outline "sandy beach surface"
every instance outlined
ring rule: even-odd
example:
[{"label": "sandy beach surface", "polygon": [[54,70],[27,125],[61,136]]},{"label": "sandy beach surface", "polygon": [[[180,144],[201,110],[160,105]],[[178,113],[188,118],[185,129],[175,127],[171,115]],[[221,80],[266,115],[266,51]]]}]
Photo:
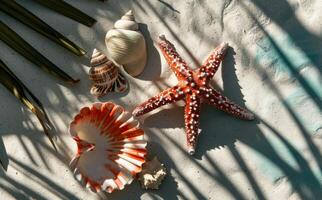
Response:
[{"label": "sandy beach surface", "polygon": [[[0,85],[0,155],[7,165],[7,171],[0,170],[0,199],[52,199],[145,199],[187,200],[204,199],[226,200],[235,199],[322,199],[322,115],[322,75],[322,5],[320,0],[216,0],[110,0],[104,3],[91,0],[67,0],[73,5],[97,19],[97,24],[89,28],[57,14],[29,0],[18,0],[22,4],[88,52],[85,57],[77,57],[7,15],[0,13],[0,18],[38,50],[71,75],[82,80],[74,86],[66,84],[45,73],[0,41],[0,57],[44,104],[54,128],[53,132],[59,151],[54,151],[33,114],[23,106],[4,87]],[[222,42],[228,42],[230,47],[225,60],[212,81],[212,85],[238,104],[246,107],[256,115],[256,120],[251,122],[238,120],[208,105],[203,105],[201,112],[201,132],[196,153],[193,157],[187,153],[183,113],[183,102],[161,108],[140,118],[148,143],[149,160],[155,156],[166,165],[168,175],[159,190],[142,190],[137,180],[123,190],[108,194],[95,194],[82,187],[74,178],[68,164],[75,150],[74,142],[68,133],[68,126],[74,115],[83,107],[95,102],[113,101],[131,111],[141,102],[167,88],[175,85],[177,80],[154,43],[159,34],[164,34],[175,45],[177,50],[192,68],[199,66],[211,51]],[[148,62],[143,74],[134,78],[125,74],[130,83],[129,92],[119,94],[111,94],[99,99],[89,94],[90,82],[88,78],[89,60],[94,47],[106,52],[104,41],[105,34],[122,15],[130,9],[134,11],[148,45]]]}]

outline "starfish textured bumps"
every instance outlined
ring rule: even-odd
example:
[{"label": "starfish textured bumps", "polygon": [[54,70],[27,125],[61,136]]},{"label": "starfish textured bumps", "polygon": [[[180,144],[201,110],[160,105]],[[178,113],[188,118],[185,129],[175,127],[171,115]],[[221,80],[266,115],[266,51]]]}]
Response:
[{"label": "starfish textured bumps", "polygon": [[158,45],[166,60],[172,70],[175,74],[178,80],[178,84],[171,88],[165,90],[136,107],[133,113],[136,116],[142,115],[164,105],[169,104],[181,100],[185,100],[186,103],[185,108],[185,125],[187,141],[188,151],[191,155],[194,154],[197,142],[197,138],[199,134],[199,123],[201,103],[205,102],[216,107],[216,108],[232,115],[235,117],[245,120],[254,120],[254,115],[246,109],[241,107],[228,99],[210,86],[210,80],[218,69],[220,64],[224,58],[228,48],[228,43],[221,43],[210,55],[202,66],[194,70],[189,68],[184,60],[178,54],[173,44],[168,41],[164,35],[159,36]]}]

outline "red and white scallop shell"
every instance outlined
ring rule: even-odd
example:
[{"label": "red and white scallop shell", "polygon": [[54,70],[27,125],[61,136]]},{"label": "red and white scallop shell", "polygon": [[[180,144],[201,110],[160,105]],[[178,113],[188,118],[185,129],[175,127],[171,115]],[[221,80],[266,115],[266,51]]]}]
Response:
[{"label": "red and white scallop shell", "polygon": [[115,189],[122,190],[126,184],[131,183],[134,176],[142,170],[142,164],[145,162],[146,148],[147,143],[144,139],[144,131],[139,128],[139,122],[134,119],[132,115],[121,107],[110,102],[104,103],[96,103],[89,107],[85,107],[81,109],[79,114],[76,115],[70,125],[70,133],[77,144],[77,151],[75,156],[71,161],[70,165],[77,179],[85,186],[95,192],[102,191],[106,191],[110,193]]}]

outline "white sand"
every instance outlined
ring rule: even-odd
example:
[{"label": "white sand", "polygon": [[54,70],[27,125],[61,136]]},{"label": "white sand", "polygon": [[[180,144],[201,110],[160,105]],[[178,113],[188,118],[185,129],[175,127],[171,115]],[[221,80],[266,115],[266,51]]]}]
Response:
[{"label": "white sand", "polygon": [[[177,0],[137,0],[131,1],[111,0],[105,3],[83,0],[68,1],[97,19],[98,23],[91,29],[58,15],[31,2],[21,0],[20,2],[72,40],[84,47],[90,53],[95,47],[104,50],[104,36],[107,30],[111,29],[114,21],[129,9],[133,9],[148,43],[149,55],[148,65],[142,75],[136,78],[128,77],[130,88],[129,93],[109,95],[102,99],[96,100],[89,92],[90,83],[87,77],[89,59],[76,57],[23,25],[0,13],[0,19],[7,23],[40,51],[70,74],[81,79],[81,84],[70,86],[58,81],[39,70],[0,41],[0,56],[45,105],[54,126],[59,152],[54,152],[35,117],[1,86],[0,91],[0,147],[2,151],[4,142],[7,156],[1,152],[1,158],[10,160],[7,172],[1,172],[0,187],[0,199],[97,199],[101,197],[81,187],[68,168],[68,163],[73,153],[73,142],[67,132],[68,124],[81,107],[97,101],[113,101],[131,110],[138,104],[162,90],[176,83],[176,79],[152,42],[160,34],[165,34],[175,45],[178,51],[191,66],[195,66],[193,55],[198,62],[202,62],[210,51],[223,40],[232,46],[222,67],[215,76],[215,81],[228,97],[255,112],[259,119],[254,122],[239,121],[208,106],[204,106],[202,110],[201,126],[202,130],[196,154],[193,158],[187,154],[183,118],[183,107],[165,107],[141,118],[149,142],[148,149],[150,159],[157,155],[167,168],[169,173],[159,191],[143,191],[136,181],[123,190],[107,195],[108,199],[256,199],[318,199],[321,195],[322,176],[321,109],[321,83],[322,23],[321,2],[317,0],[275,0],[271,1],[257,0],[246,1],[228,0],[219,1]],[[268,39],[268,35],[273,39],[273,43]]]}]

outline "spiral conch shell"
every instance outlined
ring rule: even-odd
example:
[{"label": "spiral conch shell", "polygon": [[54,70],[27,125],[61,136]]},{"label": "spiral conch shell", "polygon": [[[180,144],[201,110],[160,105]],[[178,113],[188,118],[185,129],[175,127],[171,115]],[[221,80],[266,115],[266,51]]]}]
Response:
[{"label": "spiral conch shell", "polygon": [[118,64],[123,65],[126,72],[133,76],[137,76],[142,73],[146,64],[147,60],[147,54],[146,43],[143,35],[138,29],[138,23],[136,22],[132,11],[130,10],[119,20],[114,23],[114,29],[107,32],[105,39],[107,50],[107,54],[109,58],[113,60]]},{"label": "spiral conch shell", "polygon": [[91,68],[89,72],[89,76],[93,83],[90,92],[94,95],[100,97],[108,93],[109,92],[122,92],[126,91],[128,87],[128,83],[124,76],[123,76],[119,70],[119,69],[113,62],[108,59],[106,55],[96,49],[94,49],[91,61]]}]

